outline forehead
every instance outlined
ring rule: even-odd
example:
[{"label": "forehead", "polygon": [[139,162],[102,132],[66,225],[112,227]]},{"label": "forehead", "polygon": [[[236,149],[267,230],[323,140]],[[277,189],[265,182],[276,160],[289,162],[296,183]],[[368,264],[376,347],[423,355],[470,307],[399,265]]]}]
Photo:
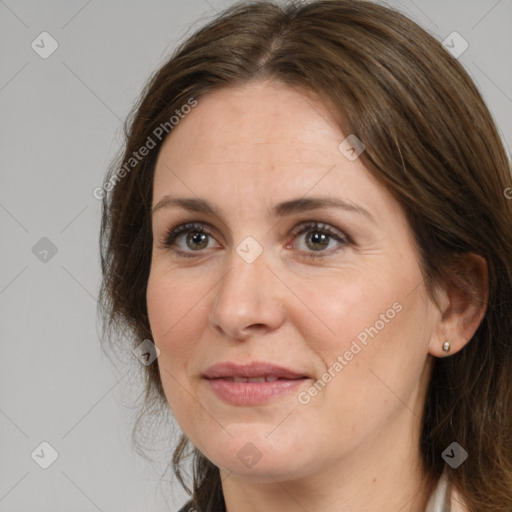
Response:
[{"label": "forehead", "polygon": [[350,162],[338,147],[346,137],[336,122],[329,107],[314,96],[279,83],[266,81],[246,84],[242,86],[218,89],[198,99],[198,104],[172,131],[162,146],[155,171],[154,204],[165,194],[175,193],[219,198],[223,203],[247,207],[265,202],[267,208],[280,201],[310,194],[342,196],[354,201],[366,198],[364,202],[369,203],[384,192],[359,159]]},{"label": "forehead", "polygon": [[320,101],[304,91],[298,91],[278,82],[265,81],[246,84],[242,86],[221,88],[199,98],[197,106],[172,131],[165,142],[161,151],[165,152],[167,146],[172,146],[174,160],[204,160],[211,161],[213,157],[229,160],[249,159],[254,162],[260,162],[280,160],[291,161],[302,159],[306,155],[311,161],[322,146],[328,147],[331,143],[335,151],[342,134],[330,116],[329,110]]},{"label": "forehead", "polygon": [[337,146],[341,140],[342,134],[329,115],[328,109],[319,101],[314,99],[305,92],[294,90],[281,83],[267,81],[246,84],[242,86],[221,88],[199,98],[197,106],[174,127],[161,148],[157,168],[162,160],[176,167],[200,165],[206,163],[212,166],[217,162],[227,165],[247,164],[256,167],[269,167],[272,171],[275,164],[281,167],[292,166],[297,163],[321,163],[329,153],[337,157]]}]

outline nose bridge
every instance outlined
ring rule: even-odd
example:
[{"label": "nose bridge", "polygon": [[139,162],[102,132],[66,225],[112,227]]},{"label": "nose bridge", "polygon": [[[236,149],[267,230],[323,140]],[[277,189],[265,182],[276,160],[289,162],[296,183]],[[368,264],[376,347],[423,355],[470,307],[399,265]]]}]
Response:
[{"label": "nose bridge", "polygon": [[270,263],[265,252],[257,248],[253,240],[244,239],[233,251],[229,260],[229,268],[219,283],[216,291],[210,314],[210,321],[214,328],[219,329],[231,337],[239,339],[247,337],[255,328],[260,329],[264,327],[270,330],[275,329],[283,322],[284,314],[282,302],[280,298],[277,283],[269,282],[276,279],[267,267]]}]

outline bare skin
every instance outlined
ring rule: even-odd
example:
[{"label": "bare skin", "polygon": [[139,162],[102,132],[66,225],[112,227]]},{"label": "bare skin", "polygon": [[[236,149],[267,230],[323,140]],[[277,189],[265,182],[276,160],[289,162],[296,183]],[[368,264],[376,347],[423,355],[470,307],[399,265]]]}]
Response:
[{"label": "bare skin", "polygon": [[[153,219],[154,242],[147,297],[151,330],[161,353],[157,360],[166,397],[176,419],[185,434],[221,471],[225,499],[228,512],[295,511],[423,512],[427,503],[426,477],[420,468],[419,439],[422,411],[434,357],[443,357],[442,344],[449,339],[453,355],[470,340],[486,311],[470,304],[460,291],[439,286],[440,312],[426,293],[410,229],[401,207],[365,168],[360,158],[350,162],[338,147],[349,134],[342,134],[324,103],[279,83],[266,81],[218,90],[198,100],[198,106],[174,128],[160,151],[155,173],[153,208],[166,197],[203,199],[219,210],[221,217],[168,205],[155,208]],[[202,374],[214,364],[229,361],[241,364],[265,360],[307,375],[297,389],[260,405],[233,405],[218,397]],[[276,203],[315,196],[342,199],[365,209],[369,214],[327,206],[277,217],[271,211]],[[169,228],[191,222],[203,225],[207,236],[180,234],[168,248],[162,243]],[[468,273],[484,288],[485,262],[476,256],[468,261]],[[238,454],[247,443],[257,462],[249,467]],[[310,389],[328,373],[332,378],[316,393]],[[263,251],[250,263],[240,255],[254,253],[259,245]],[[311,221],[320,224],[297,234],[294,229]]]}]

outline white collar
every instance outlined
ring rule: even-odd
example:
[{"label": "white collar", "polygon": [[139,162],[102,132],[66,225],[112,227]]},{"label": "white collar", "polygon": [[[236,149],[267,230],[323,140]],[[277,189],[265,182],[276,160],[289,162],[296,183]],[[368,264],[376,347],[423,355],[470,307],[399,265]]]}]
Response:
[{"label": "white collar", "polygon": [[450,499],[450,488],[448,479],[446,471],[444,471],[441,476],[434,491],[430,497],[425,512],[451,512]]},{"label": "white collar", "polygon": [[447,471],[445,469],[442,474],[433,493],[430,497],[425,512],[469,512],[469,508],[462,497],[460,495],[450,484]]}]

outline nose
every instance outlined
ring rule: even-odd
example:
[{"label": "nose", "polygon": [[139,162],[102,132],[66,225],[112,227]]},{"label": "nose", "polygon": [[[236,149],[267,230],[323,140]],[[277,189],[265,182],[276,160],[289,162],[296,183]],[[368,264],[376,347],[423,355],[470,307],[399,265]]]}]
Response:
[{"label": "nose", "polygon": [[269,268],[263,252],[254,262],[248,263],[235,253],[230,260],[230,267],[216,288],[216,293],[209,316],[210,323],[215,330],[230,338],[238,340],[245,340],[253,334],[268,332],[279,328],[283,323],[285,318],[283,290],[283,285]]}]

